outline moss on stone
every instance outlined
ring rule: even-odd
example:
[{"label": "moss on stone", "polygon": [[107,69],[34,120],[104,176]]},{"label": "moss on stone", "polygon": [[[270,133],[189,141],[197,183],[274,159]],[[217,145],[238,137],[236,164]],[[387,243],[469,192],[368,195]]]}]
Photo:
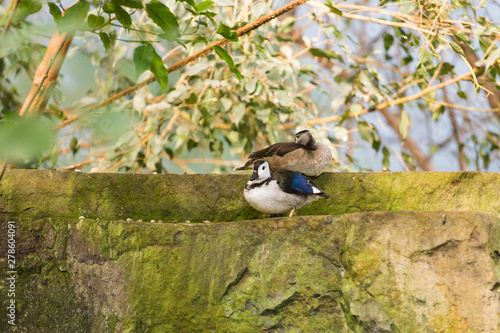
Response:
[{"label": "moss on stone", "polygon": [[[298,214],[326,214],[288,218],[265,218],[246,203],[241,193],[248,176],[240,175],[118,175],[16,170],[8,171],[0,186],[0,228],[5,231],[7,219],[16,219],[19,279],[17,300],[19,327],[34,332],[246,332],[269,331],[306,332],[360,332],[497,331],[500,278],[499,175],[487,173],[435,173],[325,174],[314,180],[332,196],[302,208]],[[223,221],[229,223],[149,223],[151,219],[169,221]],[[6,253],[6,234],[0,234],[0,253]],[[145,222],[126,222],[127,217]],[[5,308],[5,298],[0,299],[0,307]],[[483,212],[491,215],[466,212]]]},{"label": "moss on stone", "polygon": [[[35,170],[8,170],[0,184],[0,205],[9,213],[39,218],[47,216],[77,218],[81,216],[106,220],[130,219],[148,221],[152,220],[201,222],[207,220],[214,222],[222,222],[261,218],[266,216],[251,208],[241,195],[249,175],[190,175],[96,174]],[[500,174],[467,172],[453,173],[325,173],[314,180],[332,197],[327,200],[321,199],[299,210],[297,215],[335,215],[355,212],[380,210],[467,211],[481,212],[500,216]]]}]

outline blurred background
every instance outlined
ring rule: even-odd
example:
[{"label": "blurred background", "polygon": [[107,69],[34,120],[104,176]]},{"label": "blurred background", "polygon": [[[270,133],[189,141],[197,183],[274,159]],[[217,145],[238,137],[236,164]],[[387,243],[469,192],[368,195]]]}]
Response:
[{"label": "blurred background", "polygon": [[[280,141],[292,141],[297,130],[310,129],[317,140],[329,145],[335,157],[330,171],[500,171],[500,28],[500,3],[496,1],[353,1],[349,2],[309,1],[238,39],[235,32],[239,27],[290,3],[283,1],[261,1],[237,0],[144,2],[135,0],[81,2],[67,1],[49,2],[32,0],[4,1],[0,2],[1,27],[0,48],[0,157],[15,168],[78,169],[87,172],[227,173],[246,159],[249,153]],[[57,29],[69,45],[53,89],[41,89],[32,82],[48,83],[37,70]],[[158,55],[167,67],[224,37],[232,39],[224,54],[214,52],[168,74],[168,83]],[[154,75],[158,80],[102,107],[94,106]],[[40,107],[35,98],[46,98],[48,102]],[[46,59],[44,63],[54,67],[55,59]],[[27,111],[23,117],[18,116],[23,106]]]}]

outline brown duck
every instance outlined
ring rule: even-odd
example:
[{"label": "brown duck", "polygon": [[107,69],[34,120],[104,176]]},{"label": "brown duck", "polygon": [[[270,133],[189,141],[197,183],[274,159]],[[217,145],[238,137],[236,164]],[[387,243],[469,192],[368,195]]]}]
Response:
[{"label": "brown duck", "polygon": [[326,146],[316,141],[308,129],[298,132],[295,136],[295,142],[286,142],[274,144],[264,149],[255,152],[250,155],[247,162],[243,165],[234,169],[239,170],[251,169],[254,162],[260,159],[267,161],[270,166],[271,171],[280,170],[284,169],[301,173],[307,176],[318,176],[331,164],[332,156],[330,149]]}]

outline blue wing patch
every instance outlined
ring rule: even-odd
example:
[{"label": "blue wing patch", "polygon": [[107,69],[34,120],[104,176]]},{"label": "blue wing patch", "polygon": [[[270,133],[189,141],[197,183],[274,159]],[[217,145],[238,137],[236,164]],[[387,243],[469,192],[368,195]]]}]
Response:
[{"label": "blue wing patch", "polygon": [[313,189],[316,188],[318,192],[317,186],[304,176],[299,173],[291,171],[286,171],[286,174],[282,174],[278,183],[281,189],[285,192],[294,194],[305,195],[312,194],[314,193]]}]

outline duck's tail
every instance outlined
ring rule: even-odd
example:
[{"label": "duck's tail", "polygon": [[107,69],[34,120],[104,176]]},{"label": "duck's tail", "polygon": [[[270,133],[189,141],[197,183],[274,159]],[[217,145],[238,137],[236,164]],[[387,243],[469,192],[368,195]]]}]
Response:
[{"label": "duck's tail", "polygon": [[242,170],[252,169],[253,162],[251,161],[247,161],[246,163],[240,166],[236,167],[235,166],[233,170],[237,171]]}]

